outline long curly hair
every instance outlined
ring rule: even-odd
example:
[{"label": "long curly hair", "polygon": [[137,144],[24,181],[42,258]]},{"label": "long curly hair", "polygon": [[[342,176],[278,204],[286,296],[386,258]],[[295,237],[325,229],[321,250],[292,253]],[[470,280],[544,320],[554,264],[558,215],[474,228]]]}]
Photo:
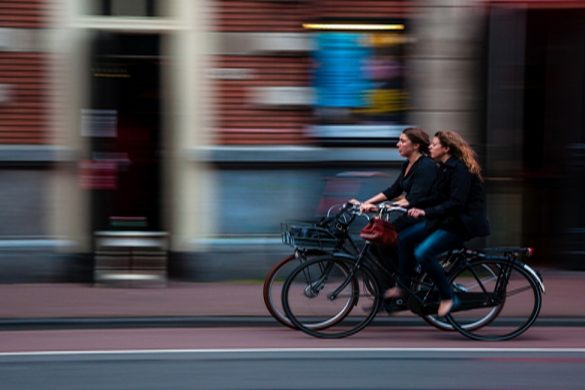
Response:
[{"label": "long curly hair", "polygon": [[477,176],[480,180],[484,180],[481,173],[481,167],[477,160],[477,156],[475,152],[464,138],[455,131],[447,130],[435,132],[435,137],[437,137],[442,145],[449,148],[450,154],[462,160],[471,173]]}]

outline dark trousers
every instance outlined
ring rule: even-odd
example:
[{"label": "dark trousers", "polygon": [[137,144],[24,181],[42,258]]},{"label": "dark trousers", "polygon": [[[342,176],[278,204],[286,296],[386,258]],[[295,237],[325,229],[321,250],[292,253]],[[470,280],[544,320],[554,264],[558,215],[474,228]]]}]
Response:
[{"label": "dark trousers", "polygon": [[437,255],[445,251],[456,248],[462,245],[462,240],[457,234],[440,229],[429,232],[427,228],[427,221],[422,221],[403,230],[399,235],[398,242],[400,282],[406,286],[409,286],[410,276],[416,264],[421,264],[423,270],[429,275],[436,285],[440,293],[441,299],[452,299],[452,291],[450,287],[446,276],[442,267],[437,259]]}]

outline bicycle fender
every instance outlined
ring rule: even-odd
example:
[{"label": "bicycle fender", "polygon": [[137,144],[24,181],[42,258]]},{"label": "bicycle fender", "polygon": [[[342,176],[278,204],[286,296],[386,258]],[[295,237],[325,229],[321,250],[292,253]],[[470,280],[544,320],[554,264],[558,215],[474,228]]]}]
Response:
[{"label": "bicycle fender", "polygon": [[525,263],[521,263],[522,267],[533,276],[533,277],[538,283],[540,289],[542,293],[546,293],[545,287],[543,283],[542,277],[535,270]]},{"label": "bicycle fender", "polygon": [[348,260],[355,261],[356,257],[350,254],[342,252],[335,252],[331,253],[331,255],[336,258],[340,258]]}]

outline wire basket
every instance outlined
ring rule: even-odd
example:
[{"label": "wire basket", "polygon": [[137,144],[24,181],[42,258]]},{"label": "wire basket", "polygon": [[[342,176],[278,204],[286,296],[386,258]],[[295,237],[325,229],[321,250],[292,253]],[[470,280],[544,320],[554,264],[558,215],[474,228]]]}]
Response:
[{"label": "wire basket", "polygon": [[332,250],[338,247],[339,242],[339,238],[335,236],[332,232],[325,228],[317,226],[313,223],[293,222],[295,223],[285,223],[281,224],[282,230],[282,242],[287,245],[298,248]]}]

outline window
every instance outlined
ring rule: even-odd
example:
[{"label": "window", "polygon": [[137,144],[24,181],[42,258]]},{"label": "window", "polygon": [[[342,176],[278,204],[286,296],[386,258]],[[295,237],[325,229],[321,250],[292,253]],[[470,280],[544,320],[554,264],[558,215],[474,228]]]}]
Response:
[{"label": "window", "polygon": [[404,24],[336,24],[334,25],[309,25],[316,30],[312,35],[315,49],[313,59],[313,86],[315,91],[313,136],[328,142],[336,142],[346,139],[366,143],[381,139],[387,140],[398,137],[405,124],[408,100],[404,84],[404,49],[407,39],[403,32]]},{"label": "window", "polygon": [[88,13],[93,15],[108,16],[153,17],[158,17],[163,16],[161,2],[156,0],[90,0]]}]

